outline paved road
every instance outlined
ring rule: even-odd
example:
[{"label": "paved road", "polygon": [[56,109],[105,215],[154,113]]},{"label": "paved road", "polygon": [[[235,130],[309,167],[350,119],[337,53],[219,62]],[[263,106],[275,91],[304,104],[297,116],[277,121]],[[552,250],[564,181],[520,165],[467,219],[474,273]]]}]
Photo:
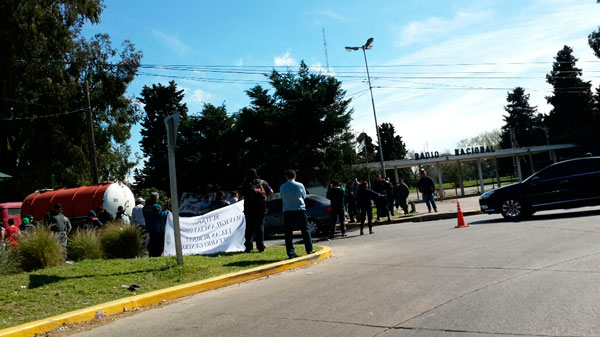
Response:
[{"label": "paved road", "polygon": [[600,336],[600,207],[569,211],[540,213],[533,220],[519,223],[506,223],[498,216],[480,215],[466,218],[471,228],[453,229],[456,220],[443,220],[376,227],[373,235],[360,236],[354,229],[346,239],[337,239],[327,243],[333,250],[333,257],[313,266],[193,296],[169,305],[127,317],[85,333],[79,336],[350,336],[446,336]]}]

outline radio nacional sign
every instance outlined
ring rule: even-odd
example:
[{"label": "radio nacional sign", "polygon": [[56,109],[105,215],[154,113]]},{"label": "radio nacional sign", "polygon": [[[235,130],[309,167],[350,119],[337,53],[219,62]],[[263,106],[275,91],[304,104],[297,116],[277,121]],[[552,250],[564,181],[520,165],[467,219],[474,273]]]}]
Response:
[{"label": "radio nacional sign", "polygon": [[[455,149],[455,156],[459,156],[475,154],[484,153],[492,153],[496,151],[492,147],[486,146],[481,146],[477,147],[473,147],[467,148]],[[440,153],[437,151],[433,152],[423,152],[414,154],[414,159],[417,160],[431,159],[440,157]]]}]

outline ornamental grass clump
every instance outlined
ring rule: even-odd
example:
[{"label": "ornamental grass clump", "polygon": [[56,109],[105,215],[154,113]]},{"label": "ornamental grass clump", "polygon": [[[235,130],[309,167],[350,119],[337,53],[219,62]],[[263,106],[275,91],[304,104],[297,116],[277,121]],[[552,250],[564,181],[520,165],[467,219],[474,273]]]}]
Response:
[{"label": "ornamental grass clump", "polygon": [[80,261],[86,259],[101,259],[103,256],[102,244],[97,230],[93,229],[83,229],[85,230],[78,229],[68,241],[67,252],[67,259],[75,261]]},{"label": "ornamental grass clump", "polygon": [[107,225],[103,228],[100,234],[105,258],[133,258],[142,256],[145,251],[145,246],[141,231],[137,226],[130,224],[124,224],[119,222],[115,222]]},{"label": "ornamental grass clump", "polygon": [[0,247],[0,275],[5,275],[17,273],[21,271],[20,266],[19,259],[15,248],[9,247]]},{"label": "ornamental grass clump", "polygon": [[64,253],[62,245],[58,241],[58,235],[52,232],[44,226],[38,226],[34,232],[28,233],[22,233],[18,240],[17,252],[22,270],[29,271],[60,265],[64,263]]}]

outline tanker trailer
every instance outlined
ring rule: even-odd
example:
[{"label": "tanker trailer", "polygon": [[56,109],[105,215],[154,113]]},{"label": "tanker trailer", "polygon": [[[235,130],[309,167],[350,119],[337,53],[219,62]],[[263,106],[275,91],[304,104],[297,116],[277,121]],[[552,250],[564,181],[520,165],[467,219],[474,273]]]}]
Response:
[{"label": "tanker trailer", "polygon": [[87,218],[89,210],[96,210],[100,205],[115,218],[118,206],[122,206],[127,214],[131,217],[132,210],[135,205],[134,195],[130,189],[120,181],[73,188],[66,188],[55,190],[47,190],[37,191],[26,197],[22,204],[21,211],[21,218],[30,214],[34,216],[34,221],[43,221],[46,214],[58,203],[62,204],[63,214],[71,220],[74,226]]}]

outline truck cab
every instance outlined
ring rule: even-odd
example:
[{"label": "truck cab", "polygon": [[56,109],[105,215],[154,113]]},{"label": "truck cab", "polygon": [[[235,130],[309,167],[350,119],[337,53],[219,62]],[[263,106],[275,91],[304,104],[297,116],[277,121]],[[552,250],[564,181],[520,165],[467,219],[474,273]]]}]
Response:
[{"label": "truck cab", "polygon": [[19,227],[21,224],[21,216],[20,218],[22,202],[9,202],[7,203],[0,203],[0,220],[5,228],[9,228],[8,220],[13,218],[15,226]]}]

